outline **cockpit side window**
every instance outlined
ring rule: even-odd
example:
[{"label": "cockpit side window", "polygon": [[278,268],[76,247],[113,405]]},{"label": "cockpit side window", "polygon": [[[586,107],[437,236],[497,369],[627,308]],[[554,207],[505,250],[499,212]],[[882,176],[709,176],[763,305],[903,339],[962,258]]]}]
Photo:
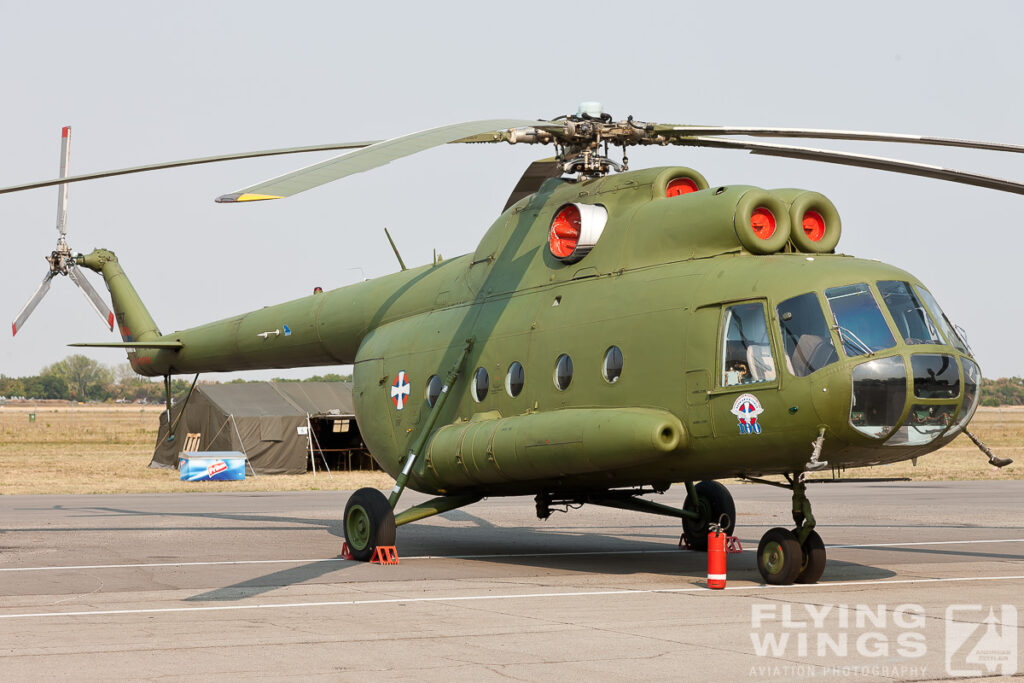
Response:
[{"label": "cockpit side window", "polygon": [[936,322],[942,330],[950,344],[963,353],[973,354],[943,312],[934,298],[929,291],[919,286],[915,286],[914,289],[919,294],[920,298],[931,313]]},{"label": "cockpit side window", "polygon": [[895,340],[867,284],[856,284],[826,289],[825,294],[831,308],[845,353],[850,357],[865,355],[895,346]]},{"label": "cockpit side window", "polygon": [[943,344],[942,339],[926,311],[925,307],[910,287],[909,283],[900,281],[879,281],[877,285],[882,298],[888,309],[899,332],[907,344]]},{"label": "cockpit side window", "polygon": [[838,354],[833,344],[823,312],[815,294],[807,293],[784,301],[777,308],[788,370],[792,374],[799,377],[808,375],[838,360]]},{"label": "cockpit side window", "polygon": [[724,311],[721,386],[729,386],[774,381],[777,377],[765,315],[764,306],[760,303],[746,303],[726,307]]}]

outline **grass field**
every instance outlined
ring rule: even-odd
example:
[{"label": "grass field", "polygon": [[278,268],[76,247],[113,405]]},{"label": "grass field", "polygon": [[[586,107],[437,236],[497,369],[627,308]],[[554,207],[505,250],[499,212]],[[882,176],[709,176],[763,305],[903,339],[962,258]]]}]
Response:
[{"label": "grass field", "polygon": [[[232,491],[352,490],[364,486],[390,488],[393,482],[386,474],[366,472],[249,477],[244,482],[180,482],[176,470],[149,469],[161,410],[155,406],[45,406],[33,407],[7,405],[0,407],[0,494],[67,494]],[[942,450],[920,459],[915,467],[909,461],[881,467],[846,471],[848,477],[908,477],[921,480],[1024,478],[1024,407],[980,408],[970,429],[1001,457],[1011,457],[1017,462],[1002,470],[995,469],[964,435]]]}]

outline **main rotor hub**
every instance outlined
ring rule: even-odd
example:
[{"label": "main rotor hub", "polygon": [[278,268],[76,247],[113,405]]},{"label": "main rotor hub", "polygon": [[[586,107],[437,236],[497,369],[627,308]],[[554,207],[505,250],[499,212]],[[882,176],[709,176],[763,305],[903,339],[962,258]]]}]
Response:
[{"label": "main rotor hub", "polygon": [[[632,116],[616,122],[610,114],[602,111],[599,102],[583,102],[576,113],[555,118],[556,125],[509,129],[501,136],[511,144],[553,144],[557,147],[556,157],[563,167],[564,172],[589,177],[604,176],[612,170],[621,171],[629,169],[625,149],[631,145],[668,144],[668,139],[657,133],[654,125],[634,120]],[[622,147],[624,160],[621,164],[610,159],[608,153],[611,146]]]}]

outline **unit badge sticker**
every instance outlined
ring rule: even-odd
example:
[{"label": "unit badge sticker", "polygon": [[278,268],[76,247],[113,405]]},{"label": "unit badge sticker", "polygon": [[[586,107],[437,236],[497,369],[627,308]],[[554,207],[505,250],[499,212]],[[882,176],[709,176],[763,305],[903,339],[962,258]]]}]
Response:
[{"label": "unit badge sticker", "polygon": [[737,417],[740,434],[760,434],[762,431],[761,425],[758,421],[758,416],[764,411],[758,399],[752,394],[746,393],[741,395],[736,399],[730,412]]},{"label": "unit badge sticker", "polygon": [[398,373],[391,387],[390,393],[391,399],[397,410],[403,410],[411,392],[411,385],[408,377],[405,371],[401,369]]}]

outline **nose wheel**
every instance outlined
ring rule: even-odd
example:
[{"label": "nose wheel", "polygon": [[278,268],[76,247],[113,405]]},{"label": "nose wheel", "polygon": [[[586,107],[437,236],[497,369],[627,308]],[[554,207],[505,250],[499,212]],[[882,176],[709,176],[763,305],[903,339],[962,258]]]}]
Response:
[{"label": "nose wheel", "polygon": [[802,553],[800,544],[795,534],[787,529],[776,527],[765,533],[758,545],[757,557],[758,569],[766,583],[774,585],[789,585],[794,583],[801,569],[802,561]]},{"label": "nose wheel", "polygon": [[795,579],[795,583],[808,584],[817,583],[824,571],[826,563],[826,553],[825,546],[819,534],[811,528],[806,539],[801,545],[802,557],[801,568]]},{"label": "nose wheel", "polygon": [[810,503],[806,496],[806,484],[802,474],[791,477],[786,475],[787,484],[746,477],[749,480],[791,489],[793,493],[793,516],[796,527],[792,530],[779,527],[773,528],[764,534],[758,546],[757,561],[759,572],[766,583],[771,585],[812,584],[817,582],[823,574],[826,563],[826,549],[821,537],[814,529],[816,523],[812,513]]}]

